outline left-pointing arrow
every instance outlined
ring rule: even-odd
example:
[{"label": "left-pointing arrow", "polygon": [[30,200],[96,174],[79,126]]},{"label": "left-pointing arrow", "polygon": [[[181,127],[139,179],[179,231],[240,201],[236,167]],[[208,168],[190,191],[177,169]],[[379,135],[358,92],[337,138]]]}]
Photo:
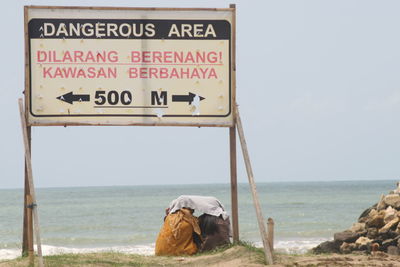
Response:
[{"label": "left-pointing arrow", "polygon": [[90,95],[74,95],[72,91],[70,92],[65,94],[58,97],[56,98],[62,101],[66,102],[70,104],[74,104],[72,103],[78,101],[81,102],[86,102],[90,101]]}]

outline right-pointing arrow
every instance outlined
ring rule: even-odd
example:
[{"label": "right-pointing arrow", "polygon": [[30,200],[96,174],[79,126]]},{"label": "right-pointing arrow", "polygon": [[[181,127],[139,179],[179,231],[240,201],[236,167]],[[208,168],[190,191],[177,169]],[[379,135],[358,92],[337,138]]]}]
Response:
[{"label": "right-pointing arrow", "polygon": [[[190,92],[189,93],[188,95],[172,95],[172,101],[175,102],[188,102],[188,104],[191,104],[193,101],[196,95]],[[201,101],[205,99],[204,97],[200,96],[199,95],[200,101]]]}]

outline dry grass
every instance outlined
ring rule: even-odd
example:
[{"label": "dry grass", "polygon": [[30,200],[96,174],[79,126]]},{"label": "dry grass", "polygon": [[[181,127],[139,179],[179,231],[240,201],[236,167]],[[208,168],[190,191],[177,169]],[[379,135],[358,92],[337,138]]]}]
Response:
[{"label": "dry grass", "polygon": [[[50,256],[45,256],[45,266],[58,267],[74,266],[79,267],[107,267],[116,266],[120,267],[131,266],[147,266],[155,267],[162,266],[166,267],[173,266],[200,266],[223,267],[240,267],[244,266],[255,267],[259,267],[264,266],[264,255],[262,250],[244,243],[240,243],[210,252],[198,254],[193,256],[177,257],[168,257],[146,256],[132,254],[110,253],[69,254]],[[360,255],[352,254],[344,255],[332,254],[314,255],[310,254],[300,255],[296,255],[278,254],[274,256],[275,263],[273,267],[306,266],[314,266],[318,267],[323,266],[335,267],[362,266],[368,267],[373,266],[391,267],[400,266],[400,256],[390,256],[383,253],[379,253],[374,255]],[[19,259],[4,261],[0,262],[0,267],[28,267],[29,263],[27,258],[17,258]]]},{"label": "dry grass", "polygon": [[[215,251],[199,254],[194,256],[176,257],[145,256],[133,254],[111,253],[70,254],[66,254],[44,257],[45,262],[45,266],[52,266],[62,267],[66,266],[87,267],[106,267],[116,266],[120,267],[127,266],[147,266],[151,267],[164,266],[219,266],[223,267],[234,266],[263,266],[264,258],[261,250],[245,245],[236,245],[219,249]],[[29,266],[28,258],[18,258],[18,259],[0,262],[0,267],[25,267]]]}]

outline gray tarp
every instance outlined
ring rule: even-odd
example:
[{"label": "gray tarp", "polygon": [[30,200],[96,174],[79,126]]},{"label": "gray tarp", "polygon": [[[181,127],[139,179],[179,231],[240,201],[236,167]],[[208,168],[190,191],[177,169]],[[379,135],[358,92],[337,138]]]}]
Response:
[{"label": "gray tarp", "polygon": [[199,212],[204,213],[211,215],[218,216],[222,215],[223,219],[225,220],[229,217],[225,210],[224,206],[221,203],[217,198],[210,196],[183,195],[176,199],[171,202],[169,206],[171,214],[178,210],[182,208],[190,208],[194,210]]}]

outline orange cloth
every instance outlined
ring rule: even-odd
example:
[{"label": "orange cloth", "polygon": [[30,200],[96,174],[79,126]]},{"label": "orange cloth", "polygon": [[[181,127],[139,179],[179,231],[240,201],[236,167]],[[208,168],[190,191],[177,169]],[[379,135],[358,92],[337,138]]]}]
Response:
[{"label": "orange cloth", "polygon": [[172,214],[170,214],[166,217],[162,228],[161,229],[156,242],[155,253],[157,256],[164,255],[181,255],[185,254],[190,255],[197,253],[197,247],[193,239],[193,232],[197,233],[200,237],[201,233],[196,216],[195,218],[188,209],[183,208]]}]

